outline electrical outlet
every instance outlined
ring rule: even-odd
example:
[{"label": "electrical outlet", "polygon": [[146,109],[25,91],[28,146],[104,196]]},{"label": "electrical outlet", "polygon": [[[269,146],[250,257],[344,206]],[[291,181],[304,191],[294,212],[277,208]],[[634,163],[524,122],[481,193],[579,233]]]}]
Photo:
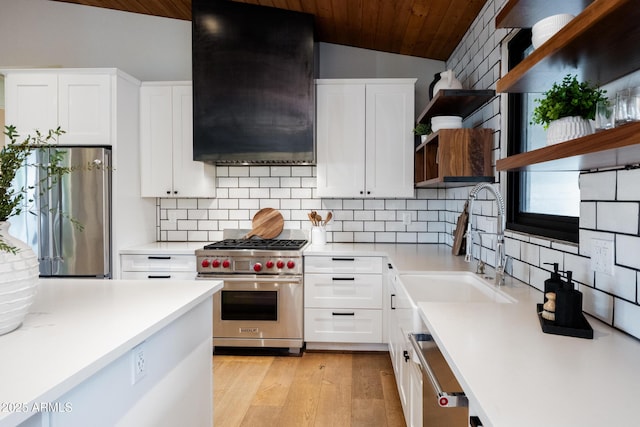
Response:
[{"label": "electrical outlet", "polygon": [[597,272],[600,272],[609,275],[613,275],[614,254],[613,243],[612,241],[597,239],[592,239],[591,258],[591,269]]},{"label": "electrical outlet", "polygon": [[138,383],[141,379],[145,377],[147,373],[147,364],[145,348],[145,343],[143,342],[137,346],[132,349],[132,384]]},{"label": "electrical outlet", "polygon": [[411,223],[411,214],[408,212],[406,212],[402,214],[403,222],[404,225],[410,225]]}]

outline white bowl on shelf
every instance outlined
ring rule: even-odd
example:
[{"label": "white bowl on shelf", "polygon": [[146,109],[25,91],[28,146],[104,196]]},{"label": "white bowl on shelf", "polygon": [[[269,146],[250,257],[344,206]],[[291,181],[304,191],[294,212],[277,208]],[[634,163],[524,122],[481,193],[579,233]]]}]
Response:
[{"label": "white bowl on shelf", "polygon": [[536,49],[543,44],[569,22],[574,18],[574,15],[568,14],[556,14],[543,19],[534,24],[532,28],[532,44],[535,50]]},{"label": "white bowl on shelf", "polygon": [[456,129],[462,127],[462,116],[435,116],[431,118],[431,123],[432,131],[436,132],[441,129]]}]

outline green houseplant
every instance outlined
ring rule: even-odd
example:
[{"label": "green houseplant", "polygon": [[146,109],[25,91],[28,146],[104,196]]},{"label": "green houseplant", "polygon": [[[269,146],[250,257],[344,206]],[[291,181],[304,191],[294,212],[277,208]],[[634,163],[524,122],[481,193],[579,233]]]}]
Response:
[{"label": "green houseplant", "polygon": [[577,76],[569,74],[559,83],[554,83],[551,89],[543,93],[543,97],[535,99],[536,104],[532,117],[532,123],[543,125],[547,132],[547,144],[553,144],[593,133],[589,120],[593,120],[595,116],[596,104],[600,101],[606,101],[605,91],[588,82],[579,82]]},{"label": "green houseplant", "polygon": [[423,142],[426,140],[426,136],[432,133],[430,122],[429,124],[425,123],[419,123],[414,127],[413,131],[414,135],[422,137],[421,138],[421,142]]}]

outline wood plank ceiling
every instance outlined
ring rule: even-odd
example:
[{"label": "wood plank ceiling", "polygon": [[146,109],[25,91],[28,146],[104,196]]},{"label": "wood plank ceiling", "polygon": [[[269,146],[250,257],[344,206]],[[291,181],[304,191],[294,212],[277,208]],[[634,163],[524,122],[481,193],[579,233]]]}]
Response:
[{"label": "wood plank ceiling", "polygon": [[[240,2],[310,13],[315,16],[316,32],[316,40],[319,41],[439,60],[447,60],[487,0],[233,0]],[[191,20],[191,0],[53,0],[144,14],[187,20]]]}]

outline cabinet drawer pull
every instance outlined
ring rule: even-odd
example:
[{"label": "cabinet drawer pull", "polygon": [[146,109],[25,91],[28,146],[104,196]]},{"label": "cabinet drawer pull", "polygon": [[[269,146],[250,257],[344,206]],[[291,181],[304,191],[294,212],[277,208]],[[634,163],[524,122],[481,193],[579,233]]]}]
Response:
[{"label": "cabinet drawer pull", "polygon": [[171,256],[148,256],[148,259],[153,260],[170,260],[171,258]]},{"label": "cabinet drawer pull", "polygon": [[332,277],[332,280],[335,281],[355,281],[355,277]]},{"label": "cabinet drawer pull", "polygon": [[337,257],[332,257],[332,261],[355,261],[355,258],[351,258]]},{"label": "cabinet drawer pull", "polygon": [[391,294],[390,297],[390,307],[393,311],[394,310],[397,308],[394,305],[394,296],[395,298],[396,294]]},{"label": "cabinet drawer pull", "polygon": [[151,279],[169,279],[172,277],[169,275],[148,275],[148,278]]},{"label": "cabinet drawer pull", "polygon": [[355,316],[355,314],[354,312],[346,313],[332,312],[332,315],[335,316]]}]

